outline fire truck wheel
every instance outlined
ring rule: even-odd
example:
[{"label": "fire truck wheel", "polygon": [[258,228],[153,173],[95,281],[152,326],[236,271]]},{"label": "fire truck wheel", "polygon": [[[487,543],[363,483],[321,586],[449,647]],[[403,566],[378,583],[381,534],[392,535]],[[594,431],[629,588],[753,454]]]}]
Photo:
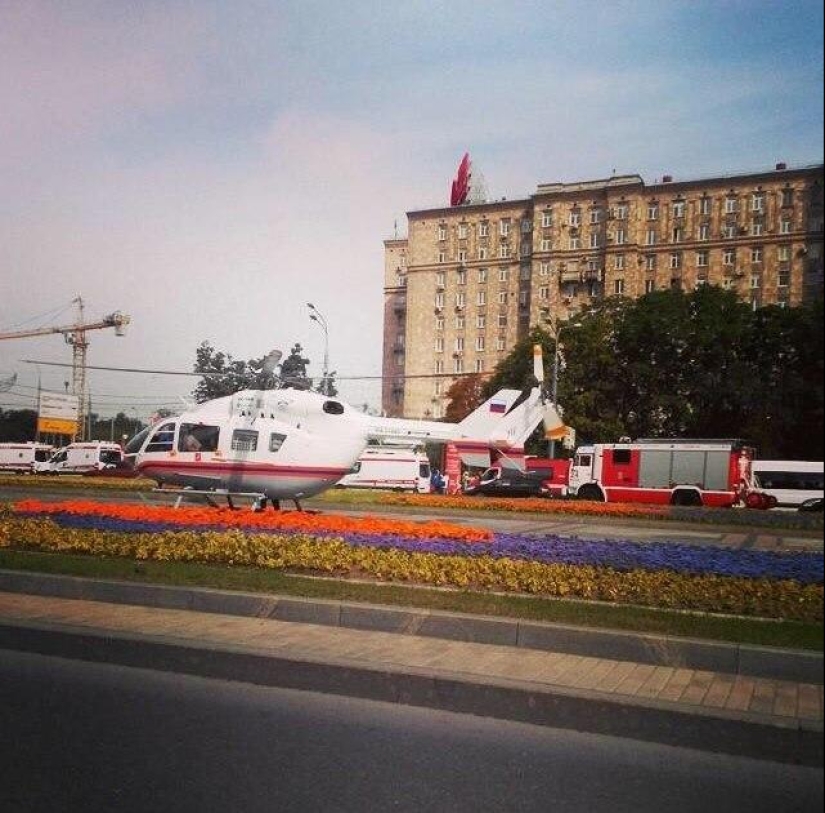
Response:
[{"label": "fire truck wheel", "polygon": [[750,492],[746,498],[746,507],[754,509],[762,509],[766,507],[766,502],[763,494],[756,492]]},{"label": "fire truck wheel", "polygon": [[691,490],[681,490],[673,493],[671,500],[671,505],[684,506],[702,506],[702,499],[698,492]]},{"label": "fire truck wheel", "polygon": [[604,502],[604,496],[600,488],[594,485],[584,485],[578,491],[578,495],[579,499],[601,502]]}]

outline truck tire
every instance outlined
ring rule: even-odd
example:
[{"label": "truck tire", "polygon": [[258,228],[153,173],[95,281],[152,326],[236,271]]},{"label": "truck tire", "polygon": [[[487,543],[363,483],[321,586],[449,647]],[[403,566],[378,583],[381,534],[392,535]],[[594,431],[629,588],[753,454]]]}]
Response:
[{"label": "truck tire", "polygon": [[599,486],[592,484],[587,484],[578,489],[577,496],[580,500],[587,500],[601,502],[605,501],[604,495]]},{"label": "truck tire", "polygon": [[674,492],[671,499],[671,504],[677,506],[702,506],[703,504],[701,496],[698,492],[692,489],[682,489]]}]

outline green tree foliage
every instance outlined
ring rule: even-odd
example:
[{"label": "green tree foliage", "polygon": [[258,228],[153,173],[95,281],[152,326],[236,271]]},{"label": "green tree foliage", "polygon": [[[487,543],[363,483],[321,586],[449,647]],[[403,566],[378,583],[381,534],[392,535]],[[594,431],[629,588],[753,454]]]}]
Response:
[{"label": "green tree foliage", "polygon": [[[196,360],[193,371],[204,375],[193,392],[194,399],[198,403],[229,395],[244,389],[266,390],[274,388],[278,385],[300,389],[311,389],[312,381],[307,375],[307,367],[311,361],[303,356],[303,349],[299,343],[295,344],[280,366],[280,372],[268,373],[264,368],[267,356],[246,361],[236,360],[230,355],[216,349],[207,341],[203,341],[196,351]],[[328,377],[326,383],[319,382],[318,391],[325,387],[326,394],[334,397],[337,393],[333,372]]]},{"label": "green tree foliage", "polygon": [[5,410],[0,407],[0,442],[24,442],[34,440],[36,435],[37,417],[37,411],[28,409],[14,410]]},{"label": "green tree foliage", "polygon": [[[756,444],[760,457],[819,458],[823,426],[823,366],[822,301],[792,310],[771,306],[754,310],[736,297],[735,293],[707,285],[689,293],[673,290],[652,293],[635,300],[620,298],[607,300],[561,324],[558,392],[566,423],[576,429],[579,442],[611,442],[622,436],[644,437],[744,438]],[[532,378],[531,345],[538,340],[544,348],[548,383],[552,373],[554,347],[552,335],[536,328],[501,362],[486,386],[486,396],[502,387],[526,387]]]}]

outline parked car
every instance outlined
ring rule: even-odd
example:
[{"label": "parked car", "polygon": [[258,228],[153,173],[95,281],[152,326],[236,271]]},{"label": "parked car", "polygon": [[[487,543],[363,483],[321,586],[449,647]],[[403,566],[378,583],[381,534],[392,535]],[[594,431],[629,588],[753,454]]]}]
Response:
[{"label": "parked car", "polygon": [[823,498],[812,498],[804,500],[799,506],[797,510],[804,512],[823,512]]},{"label": "parked car", "polygon": [[498,496],[510,498],[515,497],[542,497],[548,495],[548,489],[545,482],[545,478],[541,472],[524,472],[514,468],[504,467],[493,467],[486,469],[477,482],[468,484],[464,493],[468,495],[477,495]]}]

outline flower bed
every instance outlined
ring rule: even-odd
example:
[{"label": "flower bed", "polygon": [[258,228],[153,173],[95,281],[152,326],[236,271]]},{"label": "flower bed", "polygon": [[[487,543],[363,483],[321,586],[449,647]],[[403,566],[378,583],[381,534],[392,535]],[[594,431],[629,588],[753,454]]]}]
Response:
[{"label": "flower bed", "polygon": [[212,509],[163,509],[154,507],[25,501],[16,505],[14,513],[0,511],[0,545],[48,550],[149,559],[237,564],[473,589],[508,591],[646,605],[812,621],[820,621],[823,607],[823,558],[821,554],[746,551],[675,544],[604,540],[592,541],[554,536],[542,538],[497,534],[440,523],[397,523],[291,512],[258,514]]}]

